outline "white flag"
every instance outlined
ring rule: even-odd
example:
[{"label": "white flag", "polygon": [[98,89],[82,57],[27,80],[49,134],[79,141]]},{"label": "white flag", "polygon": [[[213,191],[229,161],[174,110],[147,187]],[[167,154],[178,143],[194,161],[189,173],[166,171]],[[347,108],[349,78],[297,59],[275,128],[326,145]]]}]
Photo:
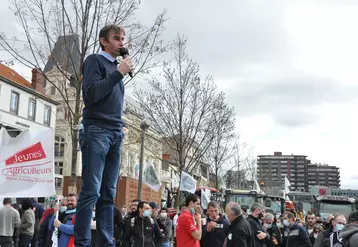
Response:
[{"label": "white flag", "polygon": [[202,207],[203,209],[207,209],[208,204],[211,200],[210,201],[211,195],[211,191],[208,189],[202,189],[201,192],[201,201]]},{"label": "white flag", "polygon": [[157,175],[153,166],[148,164],[144,171],[144,175],[143,182],[148,185],[151,189],[157,192],[158,192],[161,186],[161,184],[159,179]]},{"label": "white flag", "polygon": [[5,128],[0,129],[0,195],[4,197],[48,197],[55,194],[54,179],[54,131],[51,129],[39,131],[24,131],[14,138],[9,136]]},{"label": "white flag", "polygon": [[196,185],[197,181],[192,177],[188,174],[182,171],[181,175],[180,190],[181,191],[186,191],[191,193],[195,193],[196,189]]},{"label": "white flag", "polygon": [[289,193],[289,188],[291,185],[287,177],[285,175],[285,194],[288,195]]}]

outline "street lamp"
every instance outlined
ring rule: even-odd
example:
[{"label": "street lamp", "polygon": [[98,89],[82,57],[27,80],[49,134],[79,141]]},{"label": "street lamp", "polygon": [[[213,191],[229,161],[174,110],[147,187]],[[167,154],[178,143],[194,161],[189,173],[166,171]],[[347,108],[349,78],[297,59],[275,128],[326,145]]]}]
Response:
[{"label": "street lamp", "polygon": [[140,155],[139,174],[138,188],[138,192],[137,196],[140,201],[142,198],[142,176],[143,170],[144,152],[144,146],[145,134],[146,130],[150,127],[151,123],[152,122],[148,119],[144,119],[140,124],[141,132],[141,144]]}]

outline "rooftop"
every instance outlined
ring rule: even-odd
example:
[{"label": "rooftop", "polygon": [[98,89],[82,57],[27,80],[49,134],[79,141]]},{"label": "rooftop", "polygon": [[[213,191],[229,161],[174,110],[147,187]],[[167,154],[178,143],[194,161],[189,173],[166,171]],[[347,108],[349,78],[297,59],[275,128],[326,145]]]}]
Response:
[{"label": "rooftop", "polygon": [[17,73],[17,72],[10,68],[5,65],[1,64],[0,65],[0,76],[1,76],[13,82],[26,87],[31,88],[32,88],[32,84],[23,77]]},{"label": "rooftop", "polygon": [[0,78],[1,80],[21,89],[38,97],[43,99],[56,105],[60,104],[59,103],[53,100],[46,95],[42,93],[35,90],[32,84],[14,70],[0,63]]}]

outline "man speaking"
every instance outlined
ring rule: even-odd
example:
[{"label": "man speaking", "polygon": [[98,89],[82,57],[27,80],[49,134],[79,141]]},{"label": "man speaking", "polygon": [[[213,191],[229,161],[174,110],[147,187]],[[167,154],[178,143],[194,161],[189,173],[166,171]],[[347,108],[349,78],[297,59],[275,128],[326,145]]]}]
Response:
[{"label": "man speaking", "polygon": [[99,39],[101,50],[99,54],[93,54],[87,57],[83,66],[83,82],[82,91],[84,104],[82,126],[84,127],[80,129],[80,134],[79,138],[82,155],[82,185],[77,208],[74,231],[75,240],[75,247],[83,246],[87,247],[91,246],[91,228],[92,212],[95,205],[96,207],[96,241],[98,246],[114,246],[113,237],[113,224],[114,200],[116,192],[116,186],[120,168],[121,145],[124,135],[128,131],[125,127],[122,117],[124,94],[124,88],[123,77],[133,69],[130,58],[126,57],[119,65],[116,59],[120,54],[120,51],[124,44],[125,31],[121,27],[114,25],[107,25],[100,30]]}]

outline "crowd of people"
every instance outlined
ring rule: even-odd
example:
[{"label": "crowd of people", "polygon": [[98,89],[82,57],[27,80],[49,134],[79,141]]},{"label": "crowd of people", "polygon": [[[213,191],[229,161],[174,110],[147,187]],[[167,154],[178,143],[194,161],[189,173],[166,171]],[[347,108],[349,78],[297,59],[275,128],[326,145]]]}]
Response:
[{"label": "crowd of people", "polygon": [[[265,212],[265,207],[259,203],[253,203],[248,214],[237,202],[229,202],[223,210],[216,201],[209,202],[206,210],[202,210],[200,198],[194,194],[189,194],[186,198],[185,204],[181,205],[178,213],[174,216],[173,220],[169,217],[167,208],[162,208],[158,203],[133,200],[129,208],[125,205],[114,208],[114,230],[113,239],[116,247],[214,247],[342,247],[347,246],[354,247],[358,246],[358,211],[352,213],[348,219],[343,215],[329,215],[324,222],[320,215],[308,212],[303,219],[299,213],[288,211],[283,214],[273,214]],[[76,219],[77,198],[76,194],[70,194],[59,203],[47,209],[33,199],[23,199],[20,204],[12,203],[11,198],[5,198],[3,202],[4,206],[0,211],[0,246],[5,247],[52,247],[54,235],[58,240],[58,247],[74,247],[74,227]],[[92,246],[96,246],[96,210],[94,207],[92,215]],[[56,227],[59,233],[54,233]],[[55,217],[58,211],[58,218]]]}]

